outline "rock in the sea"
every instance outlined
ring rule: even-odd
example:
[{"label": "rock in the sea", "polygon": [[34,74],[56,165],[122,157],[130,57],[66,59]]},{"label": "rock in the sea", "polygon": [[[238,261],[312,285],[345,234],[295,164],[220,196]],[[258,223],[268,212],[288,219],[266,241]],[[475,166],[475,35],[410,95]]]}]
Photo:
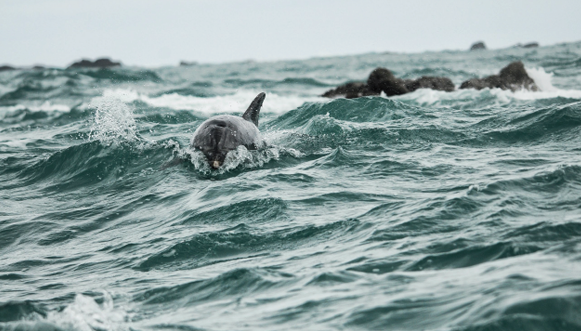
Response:
[{"label": "rock in the sea", "polygon": [[534,48],[539,47],[539,44],[536,42],[530,42],[532,43],[528,43],[521,46],[523,48]]},{"label": "rock in the sea", "polygon": [[409,92],[405,85],[405,81],[401,79],[395,77],[388,69],[379,67],[372,71],[368,78],[367,83],[368,86],[371,91],[379,94],[383,91],[387,96],[400,95],[404,94]]},{"label": "rock in the sea", "polygon": [[470,47],[470,51],[479,50],[485,50],[486,48],[485,43],[481,41],[475,43]]},{"label": "rock in the sea", "polygon": [[505,90],[509,89],[513,91],[524,89],[533,91],[537,91],[538,88],[533,79],[529,77],[524,67],[524,64],[520,61],[516,61],[511,63],[500,71],[499,75],[493,75],[483,78],[476,78],[465,81],[461,84],[460,89],[466,89],[473,88],[479,90],[485,88],[499,88]]},{"label": "rock in the sea", "polygon": [[539,90],[534,81],[527,73],[523,63],[520,61],[516,61],[511,63],[507,66],[501,70],[499,75],[505,87],[512,90],[525,89],[535,91]]},{"label": "rock in the sea", "polygon": [[121,66],[121,62],[114,62],[107,58],[100,58],[102,59],[98,59],[93,62],[89,60],[84,59],[80,61],[74,63],[67,68],[108,68],[112,67]]},{"label": "rock in the sea", "polygon": [[181,61],[179,65],[182,66],[192,66],[197,65],[197,62],[193,61]]},{"label": "rock in the sea", "polygon": [[368,78],[367,83],[361,82],[351,82],[326,92],[321,96],[332,98],[338,97],[355,98],[365,96],[379,95],[383,92],[387,96],[402,95],[416,90],[421,88],[425,88],[444,91],[454,91],[455,87],[453,83],[449,78],[443,77],[434,77],[424,76],[415,80],[405,80],[395,77],[388,69],[379,67],[372,71]]},{"label": "rock in the sea", "polygon": [[405,85],[407,89],[411,92],[421,88],[424,88],[449,92],[455,91],[455,86],[449,78],[445,77],[436,77],[424,76],[420,78],[415,80],[411,80],[407,81]]},{"label": "rock in the sea", "polygon": [[513,47],[520,48],[534,48],[539,47],[539,44],[536,42],[530,42],[532,43],[523,44],[519,43],[513,46]]},{"label": "rock in the sea", "polygon": [[363,97],[361,96],[379,95],[379,93],[371,91],[368,86],[368,85],[363,82],[349,82],[349,83],[337,87],[337,88],[330,90],[326,92],[321,96],[331,98],[340,97],[344,97],[349,99],[354,98]]},{"label": "rock in the sea", "polygon": [[461,84],[460,89],[468,89],[472,88],[478,90],[486,88],[493,88],[502,86],[502,83],[498,75],[493,75],[485,78],[474,78],[466,81]]},{"label": "rock in the sea", "polygon": [[4,71],[8,71],[15,70],[17,69],[11,66],[5,65],[4,66],[0,66],[0,72]]}]

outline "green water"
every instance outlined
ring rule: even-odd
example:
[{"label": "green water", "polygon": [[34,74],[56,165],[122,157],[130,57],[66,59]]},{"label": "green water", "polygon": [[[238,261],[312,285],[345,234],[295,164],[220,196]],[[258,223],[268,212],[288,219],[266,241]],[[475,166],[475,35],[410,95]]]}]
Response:
[{"label": "green water", "polygon": [[[248,62],[182,67],[146,68],[20,70],[0,73],[0,330],[581,330],[581,42],[531,49],[511,49],[477,52],[440,52],[417,54],[375,54],[276,62]],[[514,60],[521,60],[542,91],[460,90],[451,93],[423,89],[403,96],[327,100],[318,95],[347,81],[362,80],[377,66],[389,68],[397,77],[447,76],[458,86],[463,80],[494,74]],[[193,132],[200,123],[215,114],[240,115],[260,90],[267,92],[259,127],[269,147],[259,151],[236,150],[220,171],[212,171],[199,152],[188,149]],[[163,167],[175,157],[187,160],[176,167]]]}]

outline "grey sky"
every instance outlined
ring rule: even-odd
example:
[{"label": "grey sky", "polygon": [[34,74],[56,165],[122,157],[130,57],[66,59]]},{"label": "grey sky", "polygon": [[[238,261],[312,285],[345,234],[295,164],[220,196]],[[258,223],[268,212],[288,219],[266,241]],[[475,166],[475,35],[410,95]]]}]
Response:
[{"label": "grey sky", "polygon": [[243,0],[234,1],[168,0],[103,0],[95,1],[73,0],[0,0],[0,64],[26,65],[39,64],[64,66],[83,57],[93,59],[105,55],[128,65],[158,66],[176,64],[181,60],[204,62],[221,62],[251,59],[262,60],[293,59],[332,55],[358,54],[375,51],[418,52],[427,50],[466,49],[475,41],[483,40],[489,48],[507,47],[519,42],[537,41],[542,45],[581,40],[581,0],[480,1],[454,0],[379,1],[371,0],[346,1],[336,0]]}]

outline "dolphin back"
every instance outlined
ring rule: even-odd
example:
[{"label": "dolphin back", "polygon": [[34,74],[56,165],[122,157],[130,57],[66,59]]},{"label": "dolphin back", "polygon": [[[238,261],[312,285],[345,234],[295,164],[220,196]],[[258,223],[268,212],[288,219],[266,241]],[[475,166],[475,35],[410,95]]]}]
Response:
[{"label": "dolphin back", "polygon": [[257,95],[243,115],[242,118],[253,123],[258,127],[258,123],[259,113],[266,95],[263,91]]}]

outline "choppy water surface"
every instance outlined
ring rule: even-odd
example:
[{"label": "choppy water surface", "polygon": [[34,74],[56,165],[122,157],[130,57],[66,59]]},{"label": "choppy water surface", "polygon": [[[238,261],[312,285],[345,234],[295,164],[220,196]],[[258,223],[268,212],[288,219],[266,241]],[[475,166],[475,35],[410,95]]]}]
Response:
[{"label": "choppy water surface", "polygon": [[[581,42],[531,49],[411,54],[379,54],[264,63],[249,62],[185,67],[17,71],[0,73],[0,330],[572,330],[581,330]],[[543,91],[462,90],[450,93],[422,89],[404,96],[329,100],[317,97],[326,90],[351,80],[364,80],[374,67],[385,66],[402,78],[436,75],[450,77],[457,86],[465,79],[493,74],[514,60],[521,60]],[[267,92],[259,125],[270,147],[261,151],[237,150],[220,171],[211,171],[199,154],[188,148],[193,131],[204,120],[217,113],[241,114],[259,91]],[[177,156],[189,161],[164,170],[164,164]]]}]

